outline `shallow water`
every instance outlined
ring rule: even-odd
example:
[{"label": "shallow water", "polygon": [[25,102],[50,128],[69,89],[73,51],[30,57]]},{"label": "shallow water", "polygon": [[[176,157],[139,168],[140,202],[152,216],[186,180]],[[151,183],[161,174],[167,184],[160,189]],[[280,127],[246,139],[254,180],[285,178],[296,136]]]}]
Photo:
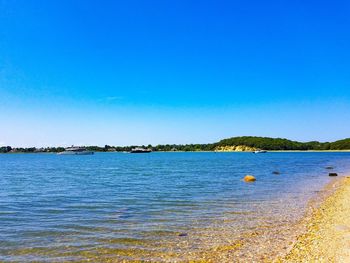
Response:
[{"label": "shallow water", "polygon": [[[331,180],[325,167],[329,165],[336,167],[333,171],[343,174],[350,170],[350,153],[269,153],[263,154],[241,153],[173,153],[132,154],[118,153],[100,153],[90,156],[68,156],[49,154],[0,154],[0,261],[34,262],[43,261],[82,261],[86,260],[113,261],[131,260],[174,261],[204,258],[209,259],[216,254],[226,254],[227,258],[238,256],[254,258],[267,251],[259,251],[262,242],[285,238],[280,230],[294,223],[303,215],[308,200]],[[247,174],[253,174],[258,180],[254,183],[246,184],[240,180]],[[248,239],[253,245],[247,254],[244,247]],[[280,171],[280,175],[271,174],[275,170]]]}]

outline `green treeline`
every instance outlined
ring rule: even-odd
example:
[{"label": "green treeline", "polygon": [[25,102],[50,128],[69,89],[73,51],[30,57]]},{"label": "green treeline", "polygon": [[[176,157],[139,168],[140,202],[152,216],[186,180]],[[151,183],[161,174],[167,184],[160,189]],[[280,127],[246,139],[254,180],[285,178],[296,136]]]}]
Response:
[{"label": "green treeline", "polygon": [[131,149],[138,147],[152,149],[152,151],[214,151],[216,146],[216,144],[191,144],[181,145],[171,144],[167,144],[165,145],[158,145],[154,146],[150,145],[146,145],[118,146],[113,146],[105,145],[105,147],[91,146],[85,147],[89,150],[94,151],[105,151],[103,152],[112,151],[123,152],[127,152],[131,151]]},{"label": "green treeline", "polygon": [[6,153],[13,152],[26,153],[45,152],[51,152],[55,153],[64,151],[66,149],[63,147],[53,147],[39,148],[33,147],[25,148],[19,147],[21,148],[14,148],[10,146],[3,146],[5,147],[0,147],[0,153]]},{"label": "green treeline", "polygon": [[[270,150],[350,150],[350,138],[336,141],[334,142],[320,142],[316,141],[306,142],[301,142],[280,138],[259,137],[251,136],[244,136],[240,137],[234,137],[222,140],[216,143],[206,144],[194,144],[178,145],[174,144],[158,145],[154,146],[150,145],[132,146],[113,146],[105,145],[104,147],[96,146],[86,146],[88,150],[99,152],[108,152],[113,151],[120,152],[129,151],[133,148],[138,147],[149,148],[155,151],[214,151],[217,147],[228,146],[247,146],[259,149]],[[55,153],[64,151],[64,147],[57,147],[37,148],[33,147],[27,148],[13,148],[9,146],[0,147],[0,153],[19,152],[27,153],[42,152],[53,152]]]},{"label": "green treeline", "polygon": [[317,142],[319,141],[302,142],[294,141],[282,138],[257,137],[251,136],[244,136],[242,137],[235,137],[222,140],[216,144],[219,146],[226,146],[243,145],[266,150],[350,150],[350,138],[333,142]]},{"label": "green treeline", "polygon": [[309,142],[305,143],[301,142],[293,141],[287,139],[277,138],[259,137],[247,136],[242,137],[235,137],[227,139],[222,140],[217,144],[220,146],[224,146],[243,145],[260,149],[269,150],[317,150],[326,149],[328,148],[323,148],[322,143],[316,142]]}]

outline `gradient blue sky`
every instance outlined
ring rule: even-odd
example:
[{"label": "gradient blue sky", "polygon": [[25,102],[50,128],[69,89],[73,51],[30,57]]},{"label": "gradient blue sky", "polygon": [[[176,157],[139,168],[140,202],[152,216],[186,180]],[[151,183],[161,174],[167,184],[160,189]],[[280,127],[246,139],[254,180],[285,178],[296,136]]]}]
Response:
[{"label": "gradient blue sky", "polygon": [[304,141],[311,140],[327,141],[350,137],[350,1],[344,1],[181,1],[15,1],[0,0],[0,144],[17,146],[92,145],[115,145],[173,143],[206,143],[233,136],[246,135],[281,137]]}]

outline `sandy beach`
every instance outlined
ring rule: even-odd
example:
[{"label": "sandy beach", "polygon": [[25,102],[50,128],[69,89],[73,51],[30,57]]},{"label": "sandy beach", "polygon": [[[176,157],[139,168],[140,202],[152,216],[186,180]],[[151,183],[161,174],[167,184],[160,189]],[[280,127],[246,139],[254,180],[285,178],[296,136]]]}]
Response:
[{"label": "sandy beach", "polygon": [[307,219],[307,229],[304,234],[300,235],[289,253],[285,257],[277,259],[277,262],[350,262],[350,181],[350,177],[346,177],[338,180],[330,186],[336,190],[324,200],[318,208],[314,209],[309,219]]}]

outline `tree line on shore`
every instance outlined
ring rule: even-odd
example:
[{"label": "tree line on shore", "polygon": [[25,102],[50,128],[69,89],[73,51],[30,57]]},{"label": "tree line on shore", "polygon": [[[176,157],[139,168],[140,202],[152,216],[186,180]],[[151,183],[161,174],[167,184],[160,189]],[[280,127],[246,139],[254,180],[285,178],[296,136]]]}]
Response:
[{"label": "tree line on shore", "polygon": [[[140,147],[152,149],[152,151],[215,151],[217,148],[225,146],[247,146],[258,149],[271,150],[346,150],[350,150],[350,138],[345,139],[332,142],[321,142],[315,141],[305,142],[301,142],[280,138],[259,137],[253,136],[243,136],[241,137],[234,137],[222,140],[216,143],[202,144],[187,144],[183,145],[175,144],[170,144],[151,146],[153,145],[129,146],[115,146],[105,145],[104,147],[96,146],[85,146],[89,150],[99,152],[109,152],[113,151],[120,152],[127,152],[136,147]],[[0,147],[0,153],[19,152],[24,153],[47,152],[55,153],[64,151],[64,147],[55,147],[37,148],[33,147],[25,148],[13,148],[10,146]]]}]

